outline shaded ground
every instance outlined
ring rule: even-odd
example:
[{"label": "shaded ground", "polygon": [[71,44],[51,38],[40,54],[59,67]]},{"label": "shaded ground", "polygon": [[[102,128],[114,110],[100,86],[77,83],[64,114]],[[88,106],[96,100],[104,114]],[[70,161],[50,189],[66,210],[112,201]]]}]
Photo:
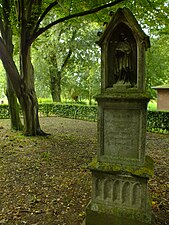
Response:
[{"label": "shaded ground", "polygon": [[[84,218],[86,206],[90,199],[91,193],[91,176],[89,172],[86,168],[87,164],[92,160],[96,153],[96,123],[69,119],[51,117],[53,118],[42,118],[41,123],[44,130],[53,135],[46,137],[25,137],[20,133],[13,132],[9,131],[9,120],[0,120],[0,224],[9,225],[20,225],[24,224],[31,225],[80,225]],[[147,146],[148,154],[152,156],[155,161],[155,175],[150,181],[150,189],[153,197],[152,201],[152,205],[156,220],[155,225],[165,225],[169,224],[169,141],[169,135],[151,134],[147,133]]]}]

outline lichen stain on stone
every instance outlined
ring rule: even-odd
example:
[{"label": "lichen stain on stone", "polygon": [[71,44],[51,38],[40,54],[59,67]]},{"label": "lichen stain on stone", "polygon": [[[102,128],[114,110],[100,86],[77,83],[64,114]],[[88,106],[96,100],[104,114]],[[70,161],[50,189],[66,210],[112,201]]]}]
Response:
[{"label": "lichen stain on stone", "polygon": [[144,177],[152,177],[154,174],[154,163],[152,159],[148,156],[146,156],[145,161],[145,162],[144,166],[129,166],[118,164],[105,162],[101,162],[99,161],[95,158],[88,166],[89,169],[93,171],[95,170],[98,171],[102,171],[110,173],[124,172],[124,171],[129,173],[132,175]]}]

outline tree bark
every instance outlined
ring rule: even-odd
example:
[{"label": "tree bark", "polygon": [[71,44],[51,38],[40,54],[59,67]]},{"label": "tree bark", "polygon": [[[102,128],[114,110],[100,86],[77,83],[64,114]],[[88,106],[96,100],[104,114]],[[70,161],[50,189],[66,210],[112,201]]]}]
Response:
[{"label": "tree bark", "polygon": [[21,63],[21,77],[16,66],[3,41],[1,37],[0,38],[0,57],[3,63],[5,69],[8,75],[16,94],[22,109],[24,121],[24,134],[32,136],[37,135],[45,135],[47,134],[43,132],[40,127],[38,115],[38,104],[35,92],[34,83],[34,78],[33,67],[31,63],[30,50],[30,45],[24,44],[21,49],[22,49],[20,57]]},{"label": "tree bark", "polygon": [[23,126],[21,122],[19,114],[20,114],[19,104],[18,104],[16,95],[14,91],[11,83],[8,77],[8,75],[6,75],[7,83],[7,88],[6,93],[8,100],[9,111],[10,115],[11,125],[11,129],[14,130],[21,130],[19,131],[23,130]]},{"label": "tree bark", "polygon": [[[72,51],[70,48],[69,51],[64,60],[59,71],[57,63],[57,57],[55,56],[49,56],[49,62],[51,62],[53,63],[53,67],[51,67],[49,71],[50,73],[50,88],[53,102],[61,102],[61,83],[62,75],[63,71],[67,65],[72,53]],[[72,37],[72,41],[74,40],[76,33],[76,31],[74,31]]]},{"label": "tree bark", "polygon": [[[9,77],[10,77],[6,71],[7,88],[6,93],[8,100],[9,111],[10,115],[11,123],[11,129],[14,130],[22,130],[23,126],[20,119],[19,114],[19,106],[18,104],[16,95],[14,91],[11,83]],[[11,1],[7,1],[3,0],[3,12],[3,21],[1,17],[0,20],[0,26],[2,37],[3,40],[9,53],[11,54],[11,58],[13,55],[13,50],[12,37],[12,33],[10,21],[9,17],[11,8]]]},{"label": "tree bark", "polygon": [[51,72],[50,70],[50,88],[53,102],[61,102],[61,73],[60,71],[56,72],[56,70],[54,73],[53,69]]},{"label": "tree bark", "polygon": [[39,121],[38,112],[38,101],[36,95],[34,83],[34,71],[33,66],[31,62],[31,52],[30,54],[31,47],[28,43],[27,45],[26,36],[24,35],[21,36],[20,53],[20,66],[22,83],[21,86],[21,93],[23,93],[19,96],[19,100],[22,108],[24,121],[24,131],[25,135],[31,135],[29,136],[40,135],[44,135],[47,133],[45,133],[41,130]]}]

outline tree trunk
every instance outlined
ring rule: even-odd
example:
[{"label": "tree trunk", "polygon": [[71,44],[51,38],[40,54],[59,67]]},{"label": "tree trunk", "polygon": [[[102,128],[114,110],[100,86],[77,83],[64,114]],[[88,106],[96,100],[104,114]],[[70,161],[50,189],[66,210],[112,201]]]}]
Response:
[{"label": "tree trunk", "polygon": [[34,83],[34,71],[33,66],[31,62],[31,56],[30,52],[31,46],[29,45],[22,39],[20,49],[21,49],[20,56],[20,66],[22,83],[21,86],[21,93],[22,93],[19,97],[19,99],[23,113],[24,123],[24,131],[25,135],[33,136],[36,135],[43,135],[47,134],[45,133],[41,130],[39,121],[38,112],[38,103],[35,90]]},{"label": "tree trunk", "polygon": [[20,74],[12,57],[11,53],[8,49],[6,44],[2,39],[0,36],[0,57],[2,61],[8,77],[16,94],[22,109],[24,121],[24,131],[25,135],[31,135],[29,136],[38,135],[45,135],[47,134],[43,132],[40,127],[38,115],[38,104],[35,92],[34,81],[34,74],[33,67],[31,63],[31,58],[30,54],[31,44],[28,43],[27,37],[29,37],[29,35],[25,30],[21,32],[20,53]]},{"label": "tree trunk", "polygon": [[40,129],[40,127],[38,115],[38,105],[35,92],[33,89],[29,89],[27,86],[23,85],[24,86],[22,90],[23,90],[23,95],[19,98],[22,109],[24,121],[24,134],[28,136],[42,135],[46,134]]},{"label": "tree trunk", "polygon": [[[19,114],[19,106],[17,102],[17,98],[11,83],[9,79],[10,75],[9,77],[8,72],[6,72],[7,88],[6,93],[8,100],[9,111],[11,120],[11,129],[16,130],[22,130],[23,126],[20,119]],[[1,17],[1,20],[0,25],[2,37],[8,51],[12,58],[13,54],[12,33],[11,26],[11,22],[8,15],[10,14],[11,8],[11,3],[12,2],[3,0],[2,2],[3,6],[2,13],[3,11],[3,21]],[[12,77],[12,74],[11,75]]]},{"label": "tree trunk", "polygon": [[20,119],[19,114],[19,110],[20,112],[19,106],[17,100],[17,98],[10,81],[7,75],[7,89],[6,94],[8,99],[8,103],[10,115],[11,123],[11,129],[14,130],[23,130],[23,126]]},{"label": "tree trunk", "polygon": [[61,73],[62,72],[58,71],[57,72],[52,70],[51,72],[50,70],[50,88],[53,102],[61,102]]}]

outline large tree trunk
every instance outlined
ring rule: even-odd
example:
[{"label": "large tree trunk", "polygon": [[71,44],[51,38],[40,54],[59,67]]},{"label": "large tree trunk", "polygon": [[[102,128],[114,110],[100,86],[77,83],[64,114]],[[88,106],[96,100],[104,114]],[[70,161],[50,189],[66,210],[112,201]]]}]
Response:
[{"label": "large tree trunk", "polygon": [[24,134],[30,136],[41,135],[45,135],[45,133],[41,130],[39,122],[38,113],[38,105],[36,95],[34,90],[28,87],[26,86],[28,85],[23,85],[23,94],[24,95],[20,96],[20,101],[22,109],[24,121]]},{"label": "large tree trunk", "polygon": [[[8,100],[9,111],[11,120],[11,129],[16,130],[22,130],[23,126],[20,119],[19,114],[19,106],[18,104],[16,95],[14,91],[11,83],[9,77],[10,77],[6,71],[7,88],[6,93]],[[12,33],[11,26],[11,22],[9,16],[11,8],[11,2],[9,1],[4,0],[2,1],[3,5],[2,11],[3,13],[3,21],[1,17],[0,21],[0,25],[2,37],[8,51],[12,58],[13,54]]]},{"label": "large tree trunk", "polygon": [[38,104],[35,92],[33,75],[33,68],[31,63],[30,50],[30,46],[25,45],[25,48],[22,48],[21,55],[21,72],[22,76],[21,77],[16,66],[3,41],[1,37],[0,38],[0,57],[3,63],[5,69],[8,75],[16,94],[21,106],[23,114],[24,122],[24,133],[27,135],[45,135],[45,133],[41,130],[39,122],[38,113]]},{"label": "large tree trunk", "polygon": [[51,72],[50,70],[50,88],[53,102],[61,102],[61,73],[62,72],[58,71],[57,72],[52,70]]},{"label": "large tree trunk", "polygon": [[[2,40],[0,36],[0,57],[2,61],[8,77],[11,83],[16,94],[22,109],[24,121],[24,133],[27,135],[44,135],[45,133],[41,130],[39,122],[38,113],[38,104],[35,92],[34,81],[34,74],[33,67],[31,63],[30,48],[31,50],[31,42],[28,41],[31,35],[31,25],[27,19],[31,16],[27,13],[32,9],[29,4],[28,8],[30,9],[26,12],[26,5],[25,1],[20,1],[18,4],[18,18],[20,22],[20,61],[20,74],[13,60],[11,52],[8,48],[8,46],[6,42],[7,38]],[[3,1],[4,5],[7,1]],[[9,17],[6,14],[5,17]]]},{"label": "large tree trunk", "polygon": [[[22,130],[23,128],[23,126],[20,119],[19,110],[19,106],[17,100],[17,98],[12,85],[8,75],[6,71],[7,88],[6,93],[8,99],[9,113],[10,113],[11,127],[12,130]],[[8,50],[12,57],[13,53],[13,50],[11,46],[12,46],[12,40],[8,40],[10,39],[6,40]]]},{"label": "large tree trunk", "polygon": [[21,39],[21,43],[20,50],[21,48],[20,55],[20,66],[22,83],[21,86],[21,93],[23,93],[19,96],[19,100],[22,108],[24,121],[24,133],[27,135],[32,135],[30,136],[37,135],[45,135],[45,133],[41,130],[39,121],[38,112],[38,103],[35,90],[34,83],[34,71],[33,66],[31,62],[31,56],[30,52],[31,46],[27,44],[24,38]]},{"label": "large tree trunk", "polygon": [[8,100],[9,112],[10,112],[11,128],[13,130],[23,130],[23,126],[20,119],[19,115],[20,111],[18,101],[17,103],[17,98],[10,81],[7,75],[7,88],[6,93]]}]

